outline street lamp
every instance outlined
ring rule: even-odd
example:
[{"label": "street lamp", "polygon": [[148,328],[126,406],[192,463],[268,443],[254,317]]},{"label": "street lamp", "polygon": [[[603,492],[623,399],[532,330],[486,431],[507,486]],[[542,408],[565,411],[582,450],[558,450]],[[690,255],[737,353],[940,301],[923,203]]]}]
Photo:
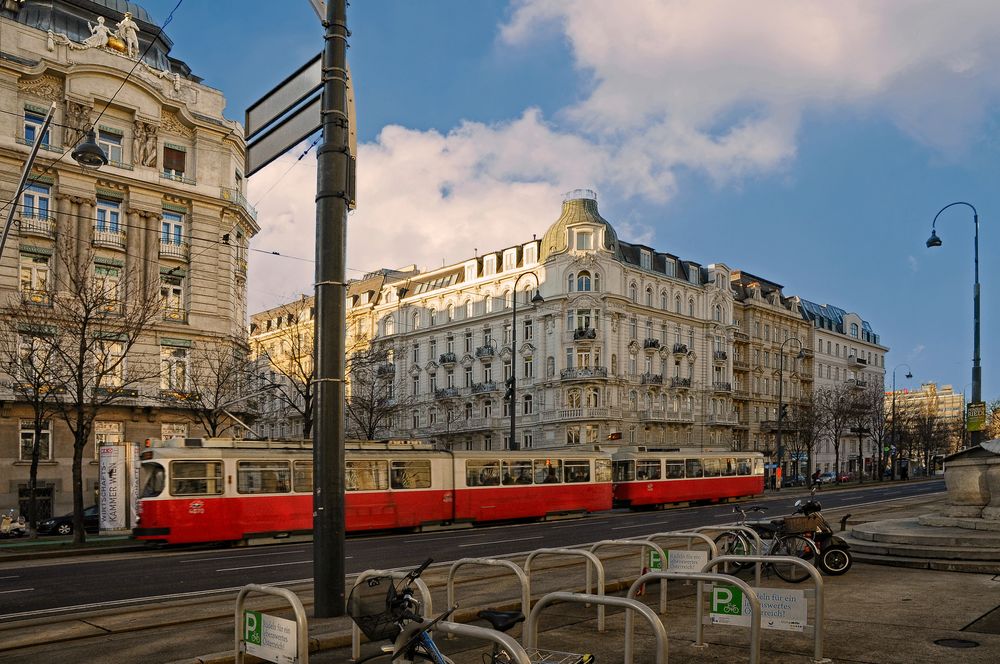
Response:
[{"label": "street lamp", "polygon": [[[935,228],[937,218],[947,209],[956,205],[965,205],[973,211],[975,228],[974,247],[974,348],[972,374],[972,403],[978,403],[982,401],[981,386],[980,343],[980,293],[979,270],[979,227],[978,212],[974,206],[966,202],[958,201],[945,206],[935,216],[932,222],[932,233],[926,244],[928,248],[938,247],[942,245],[942,240],[937,236]],[[974,448],[983,441],[983,432],[980,430],[971,432],[971,444]]]},{"label": "street lamp", "polygon": [[108,158],[104,151],[97,142],[95,130],[91,127],[86,134],[85,140],[77,145],[71,154],[72,158],[85,168],[100,168],[108,163]]},{"label": "street lamp", "polygon": [[536,291],[530,302],[536,305],[545,301],[537,287],[537,276],[530,272],[522,273],[515,281],[512,291],[511,359],[511,375],[506,382],[507,389],[505,396],[509,403],[510,415],[510,429],[508,446],[510,450],[518,450],[519,446],[516,440],[516,411],[517,407],[516,392],[516,372],[517,360],[516,337],[517,295],[517,285],[523,277],[531,275],[536,277]]},{"label": "street lamp", "polygon": [[[782,469],[783,463],[783,455],[784,451],[782,443],[782,422],[784,418],[783,389],[784,345],[792,341],[796,342],[799,347],[798,359],[804,358],[804,350],[801,342],[796,336],[791,336],[782,343],[779,348],[779,373],[778,396],[778,414],[776,439],[777,461],[778,469]],[[776,481],[775,488],[780,489],[780,484]]]},{"label": "street lamp", "polygon": [[[910,379],[913,377],[910,366],[906,363],[902,363],[893,368],[892,375],[892,389],[893,393],[892,402],[892,445],[894,449],[897,444],[897,429],[896,406],[896,380],[895,375],[896,369],[904,366],[908,369],[905,378]],[[892,456],[892,477],[895,478],[895,453]],[[881,481],[881,473],[879,479]]]}]

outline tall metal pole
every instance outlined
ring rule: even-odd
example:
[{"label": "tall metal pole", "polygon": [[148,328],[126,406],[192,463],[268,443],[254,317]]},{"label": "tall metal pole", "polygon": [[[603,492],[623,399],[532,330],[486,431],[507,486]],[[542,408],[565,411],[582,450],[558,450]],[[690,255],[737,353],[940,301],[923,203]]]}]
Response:
[{"label": "tall metal pole", "polygon": [[9,212],[0,236],[0,257],[1,259],[13,220],[14,215],[18,207],[20,197],[24,190],[27,179],[45,135],[52,120],[56,104],[52,102],[41,127],[38,131],[28,157],[24,164],[19,182],[12,200],[11,199]]},{"label": "tall metal pole", "polygon": [[346,306],[345,273],[346,221],[350,185],[346,47],[347,41],[346,0],[327,0],[322,75],[323,86],[322,113],[323,140],[317,154],[316,235],[316,287],[315,379],[314,478],[314,538],[313,542],[315,617],[333,617],[345,614],[344,440],[345,356],[345,320]]},{"label": "tall metal pole", "polygon": [[512,315],[511,338],[511,388],[510,392],[511,396],[509,403],[510,426],[508,450],[519,450],[519,445],[516,439],[516,408],[517,404],[516,387],[516,367],[517,361],[516,336],[516,324],[517,302],[516,293],[517,281],[516,279],[512,292]]},{"label": "tall metal pole", "polygon": [[[892,447],[891,452],[895,449],[897,442],[896,397],[896,389],[895,372],[896,368],[894,368],[892,377],[893,385],[892,412]],[[890,460],[892,467],[892,479],[895,479],[895,455],[893,452],[890,456]]]},{"label": "tall metal pole", "polygon": [[[785,340],[779,347],[779,386],[778,393],[779,401],[777,425],[776,442],[777,468],[782,468],[783,462],[782,426],[783,416],[783,375],[784,355],[783,351],[785,344],[793,340],[799,344],[799,352],[802,353],[802,345],[800,340],[796,337],[792,336]],[[774,488],[781,489],[776,480]]]}]

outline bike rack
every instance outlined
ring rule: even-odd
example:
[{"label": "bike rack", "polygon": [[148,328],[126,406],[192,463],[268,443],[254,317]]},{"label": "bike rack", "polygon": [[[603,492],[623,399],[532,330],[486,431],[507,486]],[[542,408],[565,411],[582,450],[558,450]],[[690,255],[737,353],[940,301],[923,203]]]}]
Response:
[{"label": "bike rack", "polygon": [[[667,664],[668,642],[666,630],[654,612],[648,606],[634,599],[600,595],[559,592],[544,595],[534,606],[525,624],[524,641],[526,648],[537,648],[538,631],[537,626],[540,614],[547,606],[556,602],[581,603],[587,604],[595,603],[601,606],[611,606],[626,608],[626,617],[630,616],[633,610],[642,614],[650,624],[657,641],[656,664]],[[625,639],[626,652],[632,652],[632,635],[626,632]],[[631,660],[626,659],[626,664],[631,664]]]},{"label": "bike rack", "polygon": [[[464,636],[480,640],[493,642],[503,648],[511,657],[511,664],[532,664],[531,660],[523,647],[512,637],[504,633],[488,628],[445,621],[441,621],[432,627],[432,631],[444,633],[450,638],[454,636]],[[416,631],[420,629],[420,625],[415,624],[415,629],[407,629],[398,637],[395,646],[397,648],[405,644]],[[425,620],[422,624],[429,622]]]},{"label": "bike rack", "polygon": [[[650,541],[642,540],[604,540],[594,543],[589,549],[591,553],[604,546],[636,546],[648,548],[659,553],[661,561],[666,561],[663,549],[658,545]],[[660,584],[660,614],[666,613],[667,601],[667,591],[666,584]],[[645,567],[643,563],[640,567],[640,575]],[[645,559],[641,561],[644,563]]]},{"label": "bike rack", "polygon": [[[587,560],[586,571],[586,590],[589,595],[592,583],[591,564],[596,571],[597,575],[597,595],[603,597],[605,589],[605,575],[603,565],[598,557],[592,553],[581,549],[559,548],[542,548],[533,551],[527,555],[524,567],[528,582],[529,598],[530,594],[531,564],[534,559],[541,555],[563,555],[583,557]],[[605,613],[604,604],[598,603],[598,632],[605,632]]]},{"label": "bike rack", "polygon": [[462,558],[452,564],[449,570],[447,582],[447,606],[456,606],[455,597],[454,578],[459,567],[470,565],[501,567],[507,568],[514,572],[518,579],[521,591],[521,612],[526,616],[530,609],[530,588],[528,578],[524,571],[516,564],[508,560],[504,560],[485,558]]},{"label": "bike rack", "polygon": [[[716,531],[714,532],[741,531],[749,535],[752,539],[754,543],[754,549],[758,554],[764,551],[763,541],[759,534],[754,529],[747,526],[733,525],[713,525],[709,526],[703,526],[691,529],[690,532]],[[762,564],[758,563],[755,563],[755,584],[760,588],[761,580]],[[735,559],[736,562],[745,562],[749,556],[727,556]]]},{"label": "bike rack", "polygon": [[[794,556],[721,556],[711,560],[704,566],[703,571],[707,571],[721,563],[754,560],[758,565],[777,562],[792,563],[804,568],[811,575],[815,588],[804,590],[805,595],[813,594],[815,601],[815,624],[812,628],[814,636],[814,664],[823,664],[832,661],[823,657],[823,630],[825,610],[823,587],[824,583],[819,571],[811,564]],[[699,592],[697,600],[700,616],[703,609],[703,594]],[[699,623],[698,634],[695,645],[701,645],[701,627]],[[737,580],[734,576],[729,579]],[[757,587],[761,587],[758,580]]]},{"label": "bike rack", "polygon": [[[761,611],[760,602],[755,591],[744,581],[722,573],[692,572],[651,572],[643,575],[632,584],[626,596],[629,599],[634,599],[639,588],[649,580],[661,580],[661,585],[666,585],[665,580],[672,579],[697,580],[696,637],[694,647],[705,647],[707,644],[702,643],[703,591],[705,581],[716,581],[739,586],[750,600],[752,612],[751,623],[751,651],[750,664],[757,664],[760,659],[760,625]],[[633,618],[630,611],[626,611],[625,624],[626,637],[624,655],[624,664],[632,664],[633,658],[632,648]]]},{"label": "bike rack", "polygon": [[[387,576],[397,580],[407,577],[408,572],[384,570],[366,570],[358,575],[352,588],[356,587],[369,578],[380,576]],[[428,587],[424,581],[418,577],[414,582],[420,594],[424,612],[429,615],[433,614],[432,597]],[[351,632],[352,636],[352,648],[351,657],[352,661],[357,661],[360,656],[360,641],[361,635],[360,628],[352,622]]]},{"label": "bike rack", "polygon": [[235,664],[244,664],[245,644],[243,637],[243,612],[247,595],[252,592],[281,597],[288,601],[294,611],[296,626],[297,656],[295,662],[299,664],[308,664],[309,648],[308,623],[306,613],[300,600],[293,592],[288,589],[256,584],[248,584],[241,589],[237,596],[235,614],[235,637],[236,641]]}]

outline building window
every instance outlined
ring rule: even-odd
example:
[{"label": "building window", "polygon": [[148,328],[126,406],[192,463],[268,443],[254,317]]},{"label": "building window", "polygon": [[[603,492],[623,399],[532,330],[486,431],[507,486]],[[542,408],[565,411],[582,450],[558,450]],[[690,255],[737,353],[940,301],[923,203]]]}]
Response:
[{"label": "building window", "polygon": [[383,327],[384,327],[384,335],[388,336],[394,334],[394,318],[390,315],[385,319]]},{"label": "building window", "polygon": [[161,346],[160,352],[161,366],[161,389],[182,392],[186,391],[187,387],[188,363],[188,352],[185,347]]},{"label": "building window", "polygon": [[468,319],[474,316],[474,301],[470,299],[465,302],[465,317]]},{"label": "building window", "polygon": [[164,212],[161,224],[161,243],[165,244],[182,245],[184,236],[184,226],[183,217],[179,214],[171,212]]},{"label": "building window", "polygon": [[[24,138],[26,143],[30,145],[34,144],[44,123],[45,119],[43,115],[30,111],[24,110]],[[40,145],[44,147],[48,147],[50,142],[50,130],[47,128],[41,136]]]},{"label": "building window", "polygon": [[36,184],[28,184],[25,188],[22,197],[22,207],[21,218],[28,217],[42,219],[48,219],[50,206],[50,189],[48,186]]},{"label": "building window", "polygon": [[523,339],[526,341],[531,341],[533,338],[533,325],[532,320],[529,319],[524,321],[523,326]]},{"label": "building window", "polygon": [[121,273],[120,268],[100,265],[95,265],[95,288],[103,299],[103,307],[107,310],[112,310],[116,308],[120,300],[119,293]]},{"label": "building window", "polygon": [[[30,461],[32,457],[32,453],[35,441],[34,421],[29,419],[20,419],[20,461]],[[41,423],[42,427],[38,439],[39,459],[42,461],[52,461],[52,451],[50,433],[50,422],[47,420]]]},{"label": "building window", "polygon": [[713,312],[713,319],[718,322],[722,322],[722,310],[720,305],[715,305]]},{"label": "building window", "polygon": [[420,312],[414,312],[411,317],[411,330],[418,330],[420,327]]},{"label": "building window", "polygon": [[580,429],[577,427],[568,427],[566,433],[566,445],[579,445],[581,442],[581,438]]},{"label": "building window", "polygon": [[119,421],[94,421],[95,451],[95,459],[100,459],[100,446],[124,442],[124,423]]},{"label": "building window", "polygon": [[19,260],[20,290],[22,294],[22,300],[34,302],[36,297],[41,299],[37,302],[42,303],[47,302],[47,295],[49,288],[49,257],[22,253]]},{"label": "building window", "polygon": [[450,369],[446,371],[446,388],[455,388],[454,374],[454,370]]},{"label": "building window", "polygon": [[578,231],[576,234],[576,250],[589,250],[593,249],[593,233],[589,232]]},{"label": "building window", "polygon": [[523,264],[528,265],[533,264],[537,262],[537,247],[535,244],[531,244],[524,247],[523,252]]},{"label": "building window", "polygon": [[168,146],[163,147],[163,175],[171,179],[178,180],[183,180],[185,175],[186,167],[185,169],[186,151],[176,146]]},{"label": "building window", "polygon": [[111,339],[100,339],[95,346],[95,370],[96,388],[117,388],[122,386],[124,374],[124,343]]},{"label": "building window", "polygon": [[483,417],[488,418],[492,417],[492,410],[493,404],[492,400],[487,399],[483,403]]},{"label": "building window", "polygon": [[429,323],[432,327],[436,324],[437,320],[437,314],[436,309],[432,308],[429,312]]},{"label": "building window", "polygon": [[695,313],[695,304],[693,299],[690,299],[688,305],[688,314],[690,317],[694,317]]},{"label": "building window", "polygon": [[464,386],[468,388],[472,386],[473,382],[473,371],[471,367],[468,367],[464,369],[465,382],[464,380]]},{"label": "building window", "polygon": [[492,275],[496,273],[496,255],[490,255],[483,258],[483,275],[485,276]]},{"label": "building window", "polygon": [[526,394],[523,398],[523,405],[522,414],[527,415],[532,414],[533,410],[533,403],[531,394]]},{"label": "building window", "polygon": [[506,381],[512,377],[512,360],[504,360],[502,364],[502,376],[504,381]]},{"label": "building window", "polygon": [[186,314],[183,278],[175,276],[161,275],[160,297],[164,320],[182,321],[186,320]]},{"label": "building window", "polygon": [[851,323],[850,328],[850,335],[855,338],[858,338],[859,334],[859,326],[855,323]]},{"label": "building window", "polygon": [[531,449],[533,446],[533,435],[528,432],[522,432],[522,449]]},{"label": "building window", "polygon": [[419,376],[412,377],[412,395],[417,396],[419,392],[420,384],[420,380]]},{"label": "building window", "polygon": [[523,378],[528,379],[533,378],[533,358],[528,357],[523,360]]},{"label": "building window", "polygon": [[121,204],[117,201],[106,199],[98,198],[96,209],[96,230],[99,232],[109,232],[116,233],[120,231],[120,212]]},{"label": "building window", "polygon": [[485,383],[489,383],[493,381],[492,370],[492,363],[483,363],[483,379]]},{"label": "building window", "polygon": [[576,282],[576,290],[582,292],[587,292],[591,291],[591,278],[590,273],[586,271],[582,271],[577,275]]},{"label": "building window", "polygon": [[473,333],[470,331],[466,331],[464,335],[464,345],[465,353],[471,353],[473,349]]},{"label": "building window", "polygon": [[640,266],[644,269],[651,270],[651,252],[647,250],[641,250],[640,255]]},{"label": "building window", "polygon": [[634,282],[629,285],[629,294],[630,300],[634,303],[638,303],[638,291],[637,286]]},{"label": "building window", "polygon": [[98,132],[98,144],[104,151],[112,165],[119,165],[123,164],[122,140],[122,133],[115,130],[109,130],[101,127]]},{"label": "building window", "polygon": [[675,308],[675,313],[679,314],[682,313],[681,302],[681,298],[679,294],[675,296],[674,300]]},{"label": "building window", "polygon": [[512,270],[516,268],[516,250],[506,250],[503,255],[503,270],[508,271]]}]

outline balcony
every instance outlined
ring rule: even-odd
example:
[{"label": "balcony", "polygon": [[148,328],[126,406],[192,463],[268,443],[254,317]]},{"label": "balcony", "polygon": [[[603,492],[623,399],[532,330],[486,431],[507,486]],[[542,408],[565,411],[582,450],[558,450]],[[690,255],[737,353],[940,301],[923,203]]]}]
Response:
[{"label": "balcony", "polygon": [[476,357],[482,359],[489,359],[494,357],[496,352],[495,347],[488,345],[477,347],[475,353]]},{"label": "balcony", "polygon": [[[778,422],[775,420],[765,420],[760,422],[759,427],[761,432],[767,432],[772,433],[778,431]],[[789,432],[793,432],[797,430],[797,426],[794,420],[783,419],[781,423],[781,429],[782,433]]]},{"label": "balcony", "polygon": [[693,411],[685,409],[679,410],[672,410],[652,409],[654,410],[640,413],[639,418],[640,422],[681,423],[692,423],[694,419]]},{"label": "balcony", "polygon": [[672,377],[670,380],[670,387],[675,388],[691,388],[691,378]]},{"label": "balcony", "polygon": [[438,399],[457,398],[460,394],[459,388],[453,387],[437,389],[434,396]]},{"label": "balcony", "polygon": [[663,376],[659,374],[644,373],[640,376],[640,380],[641,384],[648,385],[663,385]]},{"label": "balcony", "polygon": [[736,342],[749,343],[750,339],[748,334],[743,332],[734,332],[733,337]]},{"label": "balcony", "polygon": [[732,391],[731,383],[727,382],[713,382],[713,391],[718,392],[725,392],[727,393]]},{"label": "balcony", "polygon": [[543,411],[540,419],[544,422],[558,422],[574,420],[594,420],[621,419],[622,415],[621,409],[608,407],[588,407],[584,408],[565,408]]},{"label": "balcony", "polygon": [[732,426],[738,423],[738,416],[734,413],[709,413],[706,417],[706,424],[714,426]]},{"label": "balcony", "polygon": [[688,348],[686,344],[680,343],[675,343],[673,346],[672,351],[674,354],[678,354],[685,355],[688,353]]},{"label": "balcony", "polygon": [[472,394],[478,394],[489,393],[498,391],[498,386],[495,382],[489,381],[491,382],[474,383],[471,388]]},{"label": "balcony", "polygon": [[23,303],[48,307],[52,306],[52,293],[45,290],[21,290],[21,300]]},{"label": "balcony", "polygon": [[257,220],[257,211],[246,199],[241,192],[235,189],[222,187],[220,191],[220,197],[224,200],[239,206],[255,221]]},{"label": "balcony", "polygon": [[21,235],[31,235],[48,238],[53,238],[55,231],[55,220],[47,216],[36,216],[22,215],[19,220],[19,230]]},{"label": "balcony", "polygon": [[849,379],[847,382],[848,386],[853,388],[862,390],[866,388],[868,384],[866,380],[862,379]]},{"label": "balcony", "polygon": [[585,367],[583,368],[575,368],[565,369],[560,372],[561,379],[565,380],[603,378],[607,378],[607,367]]},{"label": "balcony", "polygon": [[94,245],[112,248],[124,249],[126,245],[126,235],[124,231],[116,230],[105,230],[95,227],[93,241]]},{"label": "balcony", "polygon": [[188,316],[187,311],[181,308],[165,308],[162,313],[162,318],[164,321],[180,323],[187,323],[187,318]]},{"label": "balcony", "polygon": [[161,179],[192,185],[196,185],[196,181],[193,177],[188,177],[182,172],[168,171],[164,171],[159,174]]},{"label": "balcony", "polygon": [[848,356],[848,364],[858,366],[868,366],[867,359],[859,356],[853,355]]},{"label": "balcony", "polygon": [[161,239],[159,251],[160,258],[170,258],[178,260],[187,261],[189,254],[189,244],[184,242],[178,243],[169,241],[165,242]]},{"label": "balcony", "polygon": [[235,259],[235,269],[237,274],[245,278],[247,274],[247,261],[245,256],[240,256],[238,255]]},{"label": "balcony", "polygon": [[453,367],[457,362],[457,355],[453,352],[448,352],[440,354],[438,363],[442,366],[449,368]]},{"label": "balcony", "polygon": [[716,362],[724,362],[728,359],[728,355],[726,351],[717,350],[713,352],[713,360]]},{"label": "balcony", "polygon": [[117,386],[103,386],[93,388],[95,396],[110,397],[137,398],[139,394],[137,389],[119,387]]},{"label": "balcony", "polygon": [[200,399],[200,394],[195,392],[188,392],[183,390],[170,388],[161,388],[159,395],[161,399],[173,401],[194,401]]},{"label": "balcony", "polygon": [[743,400],[747,400],[750,398],[749,391],[741,388],[734,389],[732,394],[734,399]]},{"label": "balcony", "polygon": [[597,332],[596,328],[578,328],[573,331],[573,341],[582,340],[591,340],[596,339]]},{"label": "balcony", "polygon": [[396,369],[395,364],[386,362],[388,363],[380,363],[376,368],[376,375],[380,377],[392,376],[395,375]]},{"label": "balcony", "polygon": [[646,350],[654,351],[659,349],[661,344],[659,340],[654,338],[646,338],[643,344],[643,348]]},{"label": "balcony", "polygon": [[750,367],[748,360],[738,359],[733,359],[733,366],[734,370],[749,371]]}]

